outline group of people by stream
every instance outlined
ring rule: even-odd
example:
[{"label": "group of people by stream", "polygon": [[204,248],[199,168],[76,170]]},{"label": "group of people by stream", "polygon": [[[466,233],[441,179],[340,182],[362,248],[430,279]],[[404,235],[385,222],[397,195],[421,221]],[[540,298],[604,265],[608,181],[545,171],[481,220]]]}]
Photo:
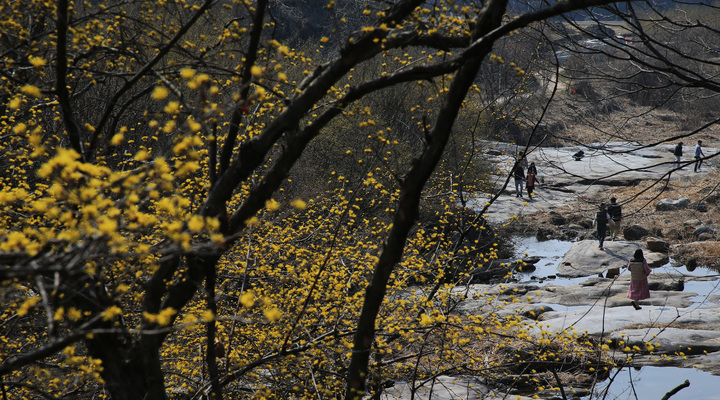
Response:
[{"label": "group of people by stream", "polygon": [[[615,197],[611,197],[609,204],[601,203],[593,221],[599,245],[598,249],[604,252],[604,242],[608,236],[613,242],[617,239],[622,223],[622,207]],[[642,250],[637,248],[626,267],[629,271],[631,276],[630,286],[627,297],[631,300],[632,306],[637,310],[642,309],[637,301],[650,298],[648,276],[651,272]],[[532,196],[536,183],[540,183],[537,177],[538,172],[534,161],[529,163],[521,152],[511,172],[514,179],[516,197],[523,198],[523,184],[527,192],[528,198],[532,202]],[[699,171],[704,155],[701,148],[702,141],[698,141],[695,151],[696,161],[695,172]],[[674,153],[679,161],[682,154],[682,142],[675,148]]]}]

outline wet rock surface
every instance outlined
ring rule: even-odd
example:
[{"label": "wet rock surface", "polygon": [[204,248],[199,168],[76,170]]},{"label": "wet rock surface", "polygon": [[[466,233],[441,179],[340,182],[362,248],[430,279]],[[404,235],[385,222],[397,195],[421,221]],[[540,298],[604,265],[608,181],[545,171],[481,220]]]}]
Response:
[{"label": "wet rock surface", "polygon": [[[600,251],[593,240],[574,243],[557,263],[557,275],[568,279],[511,282],[501,285],[470,285],[470,292],[496,294],[497,301],[510,305],[496,309],[496,304],[468,301],[461,310],[470,314],[496,312],[502,317],[520,315],[537,324],[531,329],[538,337],[543,332],[557,333],[570,331],[610,345],[609,354],[626,364],[638,366],[646,365],[700,368],[713,374],[720,374],[720,283],[718,274],[711,272],[692,274],[693,266],[672,266],[666,252],[651,252],[644,243],[621,241],[605,243],[606,251]],[[642,248],[653,270],[649,278],[651,298],[640,301],[641,309],[635,310],[627,298],[630,282],[629,273],[625,267],[629,256],[638,248]],[[628,363],[628,353],[634,354]],[[547,260],[541,259],[536,264],[542,264]]]}]

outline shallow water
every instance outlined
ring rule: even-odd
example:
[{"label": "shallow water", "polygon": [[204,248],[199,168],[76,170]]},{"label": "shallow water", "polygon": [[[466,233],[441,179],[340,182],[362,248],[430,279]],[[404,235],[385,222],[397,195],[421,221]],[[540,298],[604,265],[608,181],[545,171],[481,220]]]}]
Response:
[{"label": "shallow water", "polygon": [[[690,386],[681,390],[670,398],[674,400],[720,400],[720,384],[720,377],[697,369],[672,367],[643,367],[639,370],[632,368],[623,368],[611,384],[606,380],[596,387],[593,394],[582,398],[589,400],[603,399],[610,400],[659,400],[668,392],[683,383],[686,379],[690,382]],[[564,254],[569,250],[573,243],[555,240],[538,242],[534,237],[516,238],[516,257],[537,256],[542,258],[536,265],[536,271],[517,274],[521,281],[531,280],[539,284],[548,283],[564,286],[569,286],[581,283],[589,278],[547,278],[556,275],[556,269]],[[666,265],[653,269],[653,274],[669,273],[686,275],[684,291],[698,294],[692,298],[695,307],[716,305],[718,301],[710,299],[710,295],[720,295],[720,282],[717,271],[701,267],[688,271],[685,266],[673,267],[673,259]],[[567,311],[584,307],[580,306],[567,307],[555,304],[545,304],[558,311]],[[716,279],[705,281],[694,281],[692,277],[712,277]]]},{"label": "shallow water", "polygon": [[[632,399],[645,400],[659,400],[668,392],[687,380],[691,383],[689,387],[684,388],[671,397],[672,400],[720,400],[720,393],[717,389],[720,385],[720,377],[708,373],[700,370],[687,368],[659,367],[644,367],[639,370],[631,368],[623,368],[608,389],[605,399],[610,400],[628,400]],[[604,392],[608,384],[608,380],[595,387],[595,394],[588,398],[594,400],[603,398]]]}]

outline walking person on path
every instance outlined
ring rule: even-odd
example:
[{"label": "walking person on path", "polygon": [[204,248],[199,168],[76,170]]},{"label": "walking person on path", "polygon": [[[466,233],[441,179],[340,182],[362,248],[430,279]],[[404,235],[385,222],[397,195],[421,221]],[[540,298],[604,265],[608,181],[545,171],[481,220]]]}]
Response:
[{"label": "walking person on path", "polygon": [[613,196],[610,200],[610,204],[608,207],[607,211],[610,217],[609,224],[609,235],[612,241],[616,240],[616,237],[620,230],[622,217],[622,210],[621,205],[617,203],[617,199]]},{"label": "walking person on path", "polygon": [[641,249],[637,249],[629,262],[627,267],[631,274],[630,287],[627,297],[631,299],[633,307],[637,310],[641,309],[638,303],[639,300],[650,298],[649,286],[647,278],[651,271]]},{"label": "walking person on path", "polygon": [[522,193],[523,191],[523,183],[525,176],[524,169],[520,163],[517,163],[514,168],[512,172],[515,181],[515,185],[516,197],[523,197]]},{"label": "walking person on path", "polygon": [[535,165],[535,162],[531,162],[527,170],[527,173],[531,173],[537,176],[538,172],[537,173],[537,169]]},{"label": "walking person on path", "polygon": [[535,184],[536,183],[540,183],[537,179],[535,173],[529,171],[531,171],[529,168],[526,177],[526,187],[528,195],[530,200],[532,200],[532,194],[534,190]]},{"label": "walking person on path", "polygon": [[610,217],[607,212],[605,203],[600,203],[599,210],[596,214],[595,218],[592,225],[597,227],[597,236],[599,243],[599,249],[604,251],[604,242],[606,235],[608,223]]},{"label": "walking person on path", "polygon": [[701,167],[703,161],[702,158],[705,157],[701,147],[702,143],[702,140],[698,140],[696,147],[695,145],[694,153],[694,157],[696,161],[695,160],[694,172],[699,172],[701,171],[700,167]]},{"label": "walking person on path", "polygon": [[675,155],[676,159],[676,164],[678,168],[680,167],[681,159],[683,152],[683,148],[682,150],[683,143],[679,142],[676,146],[673,153]]}]

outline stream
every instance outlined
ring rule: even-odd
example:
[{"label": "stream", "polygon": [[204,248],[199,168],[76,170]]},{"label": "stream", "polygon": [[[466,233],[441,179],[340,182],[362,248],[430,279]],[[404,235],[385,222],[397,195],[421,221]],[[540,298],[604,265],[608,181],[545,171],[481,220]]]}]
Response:
[{"label": "stream", "polygon": [[[609,380],[601,382],[596,386],[593,394],[584,398],[590,400],[600,399],[627,400],[633,399],[644,400],[659,400],[669,391],[683,383],[687,379],[691,385],[681,390],[671,397],[672,400],[707,400],[720,399],[720,392],[713,389],[720,387],[720,377],[698,369],[673,367],[654,367],[647,366],[640,368],[622,368],[611,384]],[[555,240],[550,240],[539,242],[533,237],[517,238],[515,244],[515,257],[536,256],[542,258],[536,265],[536,271],[518,274],[518,279],[541,285],[548,283],[563,286],[578,285],[589,277],[575,278],[556,277],[556,269],[564,254],[569,250],[573,243]],[[693,300],[693,307],[707,306],[708,296],[719,292],[720,281],[693,281],[686,278],[685,291],[697,293]],[[716,276],[718,272],[701,267],[688,271],[685,266],[673,267],[671,261],[666,265],[653,269],[653,273],[660,271],[679,273],[688,277],[699,276]],[[567,310],[584,306],[570,307],[554,304],[547,304],[557,310]]]}]

